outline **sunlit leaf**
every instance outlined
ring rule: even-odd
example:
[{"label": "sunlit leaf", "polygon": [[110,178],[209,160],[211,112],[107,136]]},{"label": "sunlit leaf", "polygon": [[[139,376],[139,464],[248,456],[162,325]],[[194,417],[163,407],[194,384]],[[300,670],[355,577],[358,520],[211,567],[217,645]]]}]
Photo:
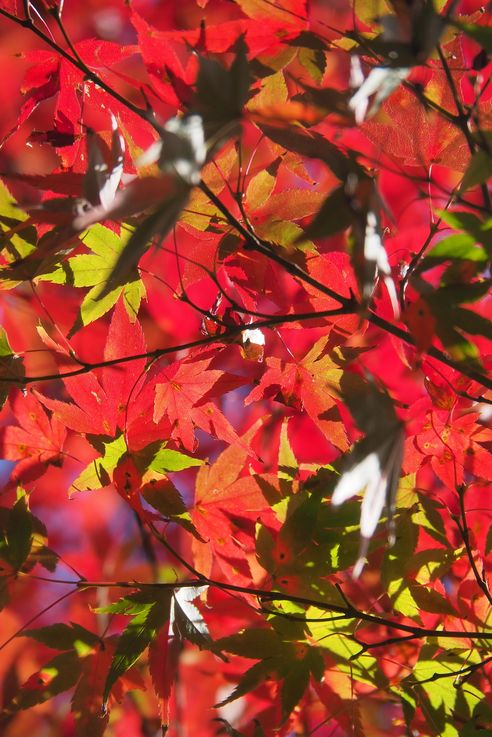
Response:
[{"label": "sunlit leaf", "polygon": [[72,688],[76,683],[80,676],[81,663],[75,651],[68,651],[55,656],[23,683],[20,691],[10,704],[5,705],[5,713],[14,713],[19,710],[24,710],[43,703],[57,695]]}]

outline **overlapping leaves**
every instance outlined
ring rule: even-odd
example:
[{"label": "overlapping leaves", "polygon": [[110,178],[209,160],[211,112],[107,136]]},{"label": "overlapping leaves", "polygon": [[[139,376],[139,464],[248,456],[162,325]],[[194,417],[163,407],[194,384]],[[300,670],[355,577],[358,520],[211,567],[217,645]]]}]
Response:
[{"label": "overlapping leaves", "polygon": [[[102,735],[109,721],[105,709],[127,689],[153,683],[163,732],[179,717],[186,732],[190,692],[201,717],[188,730],[215,731],[202,716],[214,702],[220,709],[240,698],[232,718],[222,710],[218,726],[233,736],[324,731],[363,735],[373,730],[374,713],[409,733],[454,735],[488,731],[489,566],[490,396],[477,389],[489,363],[490,224],[485,186],[490,169],[486,87],[480,77],[487,61],[476,53],[466,74],[466,44],[442,40],[450,67],[448,78],[431,53],[447,22],[490,51],[487,26],[445,18],[429,1],[412,5],[362,2],[346,17],[341,7],[307,7],[305,0],[199,2],[204,24],[183,4],[188,30],[168,29],[166,15],[154,29],[144,6],[128,11],[139,45],[86,41],[71,48],[76,64],[50,50],[25,56],[38,66],[27,73],[18,131],[53,97],[54,122],[29,137],[32,144],[53,146],[63,166],[48,176],[11,172],[9,187],[36,187],[39,201],[21,210],[2,193],[2,287],[33,307],[28,286],[37,290],[44,326],[37,333],[58,364],[63,381],[11,396],[0,433],[3,459],[17,463],[4,493],[13,504],[0,510],[0,604],[61,566],[75,569],[49,549],[46,530],[29,505],[45,506],[45,482],[57,484],[70,464],[70,493],[114,486],[103,499],[124,500],[138,519],[140,557],[129,534],[124,546],[105,536],[98,581],[76,580],[86,599],[116,586],[103,578],[121,575],[134,592],[97,610],[114,635],[100,636],[69,618],[93,617],[100,593],[82,611],[66,601],[65,622],[23,632],[56,653],[5,700],[4,720],[72,688],[77,735]],[[390,177],[354,123],[391,156],[392,167],[426,165],[402,209],[417,217],[425,188],[434,189],[434,164],[448,165],[465,174],[437,173],[453,195],[440,219],[454,230],[439,241],[397,233],[406,216],[398,213]],[[22,328],[1,328],[0,385],[3,401],[12,385],[24,385],[24,364],[37,358],[16,354]],[[160,243],[157,280],[140,281],[138,262],[154,241]],[[65,329],[64,295],[84,289],[76,322]],[[98,73],[103,84],[113,76],[140,108],[94,83]],[[220,341],[229,326],[244,328],[242,349]],[[126,72],[133,53],[143,61],[138,84]],[[378,278],[384,281],[394,309],[379,299]],[[392,547],[376,527],[386,512]],[[403,298],[409,337],[397,323]],[[350,90],[344,49],[353,48]],[[354,17],[363,31],[339,32]],[[195,347],[167,356],[187,339]],[[222,203],[210,202],[201,178]],[[97,132],[87,130],[91,104]],[[175,240],[163,243],[180,218]],[[201,316],[208,335],[196,338]],[[246,349],[253,334],[260,349]],[[96,564],[88,554],[83,571]]]}]

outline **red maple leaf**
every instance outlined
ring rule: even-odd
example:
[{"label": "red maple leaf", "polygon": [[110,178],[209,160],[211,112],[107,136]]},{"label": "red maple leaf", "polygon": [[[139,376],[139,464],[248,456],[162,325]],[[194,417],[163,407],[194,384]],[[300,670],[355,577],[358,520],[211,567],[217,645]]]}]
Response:
[{"label": "red maple leaf", "polygon": [[214,436],[229,443],[238,443],[238,436],[228,421],[211,399],[235,388],[245,382],[245,378],[216,369],[209,368],[214,356],[213,354],[201,359],[194,356],[184,361],[172,363],[159,372],[155,387],[155,403],[153,416],[154,422],[158,423],[166,415],[172,426],[171,436],[189,450],[194,451],[198,444],[194,434],[197,427]]},{"label": "red maple leaf", "polygon": [[429,460],[433,470],[447,487],[452,489],[464,483],[466,475],[472,474],[478,478],[492,480],[492,455],[483,444],[490,440],[490,431],[477,423],[478,415],[473,412],[465,412],[460,415],[458,408],[443,409],[438,406],[425,410],[431,402],[427,397],[412,405],[412,412],[421,418],[418,432],[407,440],[405,458],[409,468],[419,468],[425,459]]},{"label": "red maple leaf", "polygon": [[266,359],[266,369],[258,385],[246,398],[245,405],[269,396],[280,395],[285,403],[306,412],[331,443],[342,450],[348,449],[348,442],[345,430],[340,418],[336,402],[339,396],[340,382],[344,373],[345,360],[341,352],[337,351],[328,356],[327,352],[329,337],[325,336],[318,340],[313,347],[302,359],[289,361],[273,356]]},{"label": "red maple leaf", "polygon": [[[413,92],[401,85],[386,101],[373,119],[365,122],[362,129],[369,139],[380,147],[381,151],[404,160],[406,165],[420,165],[426,168],[433,164],[440,164],[463,172],[469,162],[470,154],[465,137],[459,127],[436,111],[428,110],[418,101]],[[414,70],[410,79],[416,86],[421,86],[425,95],[451,115],[456,114],[457,110],[453,94],[447,82],[444,70],[436,66],[430,66],[426,69],[418,68]],[[459,37],[452,42],[445,44],[446,54],[451,61],[450,69],[462,105],[464,105],[463,88],[466,84],[466,67]],[[476,99],[480,110],[480,118],[486,120],[490,115],[491,102],[483,95]]]},{"label": "red maple leaf", "polygon": [[[210,466],[202,466],[197,473],[194,507],[190,510],[193,523],[199,533],[207,542],[204,544],[194,537],[193,544],[195,566],[205,575],[210,575],[214,559],[216,560],[226,575],[233,576],[235,582],[243,586],[251,583],[251,573],[250,566],[255,556],[255,545],[254,524],[260,512],[265,509],[265,498],[256,477],[252,475],[243,475],[243,469],[250,454],[248,448],[261,423],[259,420],[241,439],[244,445],[232,445],[222,452],[215,462]],[[270,483],[275,484],[277,478],[272,475]]]},{"label": "red maple leaf", "polygon": [[149,668],[152,681],[159,704],[159,710],[162,724],[166,726],[169,722],[170,711],[169,706],[170,699],[173,691],[174,681],[173,676],[178,666],[178,660],[180,652],[182,646],[179,640],[170,634],[169,629],[169,622],[165,622],[154,639],[151,643],[149,649]]},{"label": "red maple leaf", "polygon": [[467,414],[453,418],[447,413],[434,411],[427,414],[427,422],[416,440],[417,446],[427,455],[431,455],[431,463],[434,470],[439,477],[445,480],[450,489],[457,484],[462,484],[466,473],[472,473],[480,478],[492,480],[492,456],[479,441],[485,442],[490,440],[490,433],[476,424],[478,417],[475,413]]},{"label": "red maple leaf", "polygon": [[[95,435],[114,436],[118,430],[125,428],[127,406],[135,387],[145,368],[146,359],[142,358],[103,368],[100,381],[92,372],[64,379],[65,387],[74,403],[68,403],[38,395],[43,404],[50,409],[59,421],[76,432]],[[121,299],[115,308],[110,325],[104,353],[105,360],[110,360],[124,356],[141,355],[147,350],[142,330],[138,321],[131,322]]]},{"label": "red maple leaf", "polygon": [[[55,98],[53,130],[49,131],[35,132],[33,140],[51,143],[58,148],[65,168],[83,165],[83,157],[78,156],[82,136],[84,132],[81,122],[83,116],[90,108],[82,105],[84,97],[91,96],[93,107],[98,94],[93,83],[84,80],[84,74],[66,59],[61,58],[55,51],[34,50],[23,53],[24,58],[33,65],[27,71],[21,89],[25,97],[15,127],[6,133],[0,141],[3,144],[27,120],[40,104],[49,99]],[[123,46],[107,41],[92,39],[87,39],[75,45],[77,52],[88,66],[97,70],[98,75],[134,54],[136,50],[134,46]],[[116,114],[122,106],[112,100],[112,107]]]},{"label": "red maple leaf", "polygon": [[64,424],[55,416],[48,417],[45,409],[32,393],[28,392],[25,396],[18,392],[10,402],[12,410],[18,425],[10,425],[0,429],[0,456],[6,460],[18,461],[16,468],[12,471],[11,478],[14,480],[38,477],[44,473],[46,464],[50,463],[57,465],[61,462],[62,449],[66,436],[66,430]]},{"label": "red maple leaf", "polygon": [[[33,53],[38,62],[27,71],[21,91],[26,95],[24,101],[20,109],[18,117],[14,128],[13,128],[4,135],[0,142],[2,144],[25,122],[40,103],[56,94],[58,90],[58,71],[59,63],[57,55],[52,52],[46,51],[37,51]],[[29,60],[35,61],[31,53],[24,56]]]}]

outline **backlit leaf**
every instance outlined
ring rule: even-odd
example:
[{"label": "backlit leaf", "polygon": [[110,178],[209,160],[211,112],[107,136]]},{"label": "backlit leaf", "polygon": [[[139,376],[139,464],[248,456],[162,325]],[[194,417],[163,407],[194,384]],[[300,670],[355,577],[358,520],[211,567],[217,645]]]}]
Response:
[{"label": "backlit leaf", "polygon": [[69,651],[56,655],[22,684],[22,688],[12,702],[5,707],[7,713],[14,713],[18,710],[24,710],[43,703],[57,695],[72,688],[77,682],[80,676],[81,663],[75,652]]},{"label": "backlit leaf", "polygon": [[1,381],[1,377],[7,377],[11,380],[16,378],[22,380],[25,374],[25,371],[22,357],[14,353],[11,348],[9,342],[8,337],[3,327],[0,327],[0,408],[4,405],[9,395],[11,388],[16,384],[12,381],[6,382]]},{"label": "backlit leaf", "polygon": [[107,700],[111,689],[119,677],[125,673],[135,662],[144,650],[155,637],[162,624],[169,619],[170,594],[166,592],[159,595],[156,592],[154,601],[150,600],[144,608],[134,616],[123,632],[118,641],[109,672],[106,679],[102,699],[104,704]]}]

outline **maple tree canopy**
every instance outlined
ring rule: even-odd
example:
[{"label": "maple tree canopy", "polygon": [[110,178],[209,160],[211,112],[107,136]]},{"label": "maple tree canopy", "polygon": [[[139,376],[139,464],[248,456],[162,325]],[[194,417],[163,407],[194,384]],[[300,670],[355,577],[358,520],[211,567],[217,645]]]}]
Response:
[{"label": "maple tree canopy", "polygon": [[71,0],[0,0],[0,407],[0,734],[4,737],[156,737],[383,737],[485,737],[492,734],[492,326],[491,317],[492,195],[492,22],[478,0]]}]

